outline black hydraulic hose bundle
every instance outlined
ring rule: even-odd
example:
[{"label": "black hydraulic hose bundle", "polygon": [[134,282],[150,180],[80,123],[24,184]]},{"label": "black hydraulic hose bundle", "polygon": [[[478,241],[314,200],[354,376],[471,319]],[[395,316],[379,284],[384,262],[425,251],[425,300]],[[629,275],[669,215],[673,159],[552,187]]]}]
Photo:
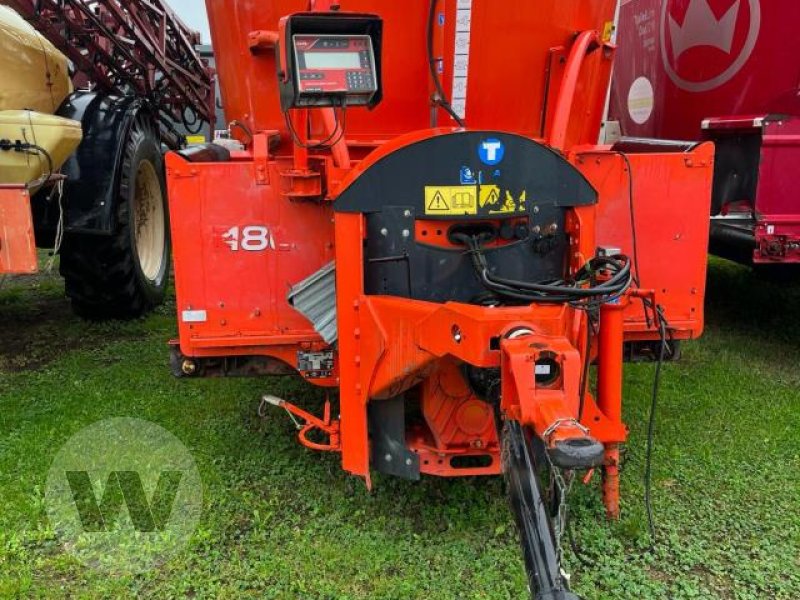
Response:
[{"label": "black hydraulic hose bundle", "polygon": [[491,239],[491,234],[486,233],[475,235],[464,233],[453,233],[451,238],[467,247],[477,274],[484,287],[501,298],[513,302],[569,304],[577,308],[588,310],[596,308],[601,304],[615,300],[629,289],[633,282],[630,260],[623,256],[611,257],[595,257],[589,261],[569,281],[561,280],[534,283],[508,279],[492,274],[483,251],[483,244]]}]

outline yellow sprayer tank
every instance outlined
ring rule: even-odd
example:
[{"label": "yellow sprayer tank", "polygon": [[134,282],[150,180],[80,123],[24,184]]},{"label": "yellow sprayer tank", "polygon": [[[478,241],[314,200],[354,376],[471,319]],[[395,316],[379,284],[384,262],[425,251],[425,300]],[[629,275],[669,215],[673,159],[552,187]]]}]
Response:
[{"label": "yellow sprayer tank", "polygon": [[[81,142],[82,136],[81,124],[76,121],[26,110],[0,110],[0,143],[7,139],[13,145],[19,140],[24,143],[34,144],[47,151],[46,155],[38,151],[17,152],[12,149],[4,151],[0,145],[0,184],[27,184],[58,170]],[[48,160],[49,155],[52,166]]]},{"label": "yellow sprayer tank", "polygon": [[[11,8],[0,5],[0,128],[0,184],[40,184],[42,179],[57,171],[76,149],[82,138],[81,126],[78,122],[54,116],[61,103],[73,90],[66,57]],[[18,144],[36,145],[39,149],[14,150]]]},{"label": "yellow sprayer tank", "polygon": [[0,5],[0,74],[2,81],[0,88],[0,110],[19,109],[28,109],[43,113],[53,114],[64,100],[72,91],[67,58],[18,14],[9,7]]}]

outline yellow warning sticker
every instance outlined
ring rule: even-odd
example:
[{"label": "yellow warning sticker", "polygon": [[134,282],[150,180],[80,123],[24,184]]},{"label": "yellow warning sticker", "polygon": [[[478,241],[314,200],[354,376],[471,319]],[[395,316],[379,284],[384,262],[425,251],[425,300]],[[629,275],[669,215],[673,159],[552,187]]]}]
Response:
[{"label": "yellow warning sticker", "polygon": [[461,186],[425,186],[425,214],[432,216],[459,215],[477,215],[478,209],[476,186],[468,185]]},{"label": "yellow warning sticker", "polygon": [[425,186],[425,214],[429,216],[504,215],[525,212],[527,195],[524,190],[516,197],[509,191],[504,191],[497,185],[463,185],[459,186]]},{"label": "yellow warning sticker", "polygon": [[506,191],[503,198],[503,193],[499,187],[494,185],[485,185],[480,188],[479,208],[482,214],[497,215],[517,213],[526,211],[527,191],[523,191],[516,200],[510,191]]},{"label": "yellow warning sticker", "polygon": [[493,185],[485,185],[480,188],[480,195],[479,204],[481,209],[491,210],[500,208],[502,204],[500,201],[500,187]]}]

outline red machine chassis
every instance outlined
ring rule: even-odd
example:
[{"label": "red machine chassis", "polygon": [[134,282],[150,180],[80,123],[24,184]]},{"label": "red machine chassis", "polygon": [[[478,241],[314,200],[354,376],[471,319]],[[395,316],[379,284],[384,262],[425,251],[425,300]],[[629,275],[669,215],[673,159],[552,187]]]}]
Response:
[{"label": "red machine chassis", "polygon": [[[564,423],[553,440],[575,434],[587,322],[584,313],[568,307],[485,308],[454,303],[442,304],[364,295],[362,276],[364,224],[362,215],[333,213],[330,205],[295,201],[282,185],[293,165],[291,158],[259,157],[246,153],[227,163],[190,163],[174,153],[168,156],[180,322],[180,350],[185,360],[225,356],[266,356],[297,369],[297,351],[323,351],[330,348],[306,319],[287,304],[285,282],[304,278],[337,256],[336,285],[339,338],[332,375],[320,378],[301,371],[315,385],[340,388],[339,417],[310,420],[305,412],[290,405],[284,406],[313,425],[301,432],[301,441],[320,450],[319,443],[309,441],[309,429],[321,429],[332,438],[323,448],[342,452],[343,469],[370,479],[367,405],[422,384],[421,399],[427,427],[408,432],[408,447],[419,456],[421,473],[450,476],[500,473],[499,449],[493,413],[466,388],[454,365],[461,362],[484,368],[502,368],[503,413],[532,426],[542,436],[556,422]],[[694,338],[701,333],[705,268],[702,260],[684,264],[678,256],[703,255],[708,223],[692,199],[710,186],[713,148],[708,144],[688,153],[628,156],[633,175],[619,155],[604,149],[576,150],[572,159],[602,194],[597,208],[575,209],[570,219],[574,268],[601,243],[633,254],[632,206],[637,230],[641,291],[602,309],[598,344],[589,350],[600,368],[597,398],[587,396],[580,424],[608,448],[607,504],[610,514],[618,513],[615,466],[617,445],[626,439],[621,406],[623,343],[659,338],[640,298],[647,297],[664,306],[674,340]],[[222,237],[232,223],[270,223],[276,246],[267,257],[232,252]],[[558,386],[537,390],[529,372],[542,352],[554,354],[564,374]],[[344,188],[395,146],[411,142],[389,143],[355,169],[338,189]],[[519,341],[505,339],[506,332],[526,326],[538,333]],[[465,456],[490,457],[484,467],[454,467]],[[652,201],[664,193],[664,181],[669,181],[674,202],[664,206]],[[205,321],[197,322],[185,315],[202,309]],[[251,185],[263,171],[265,185]],[[629,197],[629,176],[634,178],[633,200]],[[325,172],[337,173],[330,158]],[[315,237],[302,235],[313,227]],[[279,216],[291,210],[289,221]]]},{"label": "red machine chassis", "polygon": [[[537,447],[556,471],[603,467],[603,498],[609,517],[619,516],[619,447],[627,438],[622,405],[623,360],[643,344],[662,359],[667,346],[701,335],[714,148],[711,144],[641,154],[597,145],[613,57],[613,0],[497,4],[486,0],[434,0],[428,3],[379,3],[349,0],[344,14],[335,0],[309,2],[309,11],[335,11],[345,23],[378,21],[383,100],[371,111],[335,108],[280,110],[290,80],[289,33],[297,23],[331,23],[335,15],[298,14],[290,0],[276,0],[260,5],[207,0],[226,108],[246,149],[212,162],[172,152],[167,158],[179,324],[173,356],[177,374],[297,372],[311,384],[338,390],[338,399],[326,401],[321,417],[289,400],[266,396],[263,402],[287,409],[300,423],[299,440],[309,448],[340,452],[343,469],[370,482],[373,471],[404,477],[506,474],[533,592],[571,600],[556,548],[560,533],[546,509],[535,465]],[[590,385],[589,366],[597,365],[597,385]]]}]

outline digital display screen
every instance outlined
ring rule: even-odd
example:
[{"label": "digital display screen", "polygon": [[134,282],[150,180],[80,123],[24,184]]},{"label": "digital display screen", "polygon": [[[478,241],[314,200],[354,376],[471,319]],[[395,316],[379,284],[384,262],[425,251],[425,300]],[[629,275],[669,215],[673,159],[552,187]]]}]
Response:
[{"label": "digital display screen", "polygon": [[304,56],[305,62],[306,69],[361,69],[361,64],[360,57],[358,52],[306,52]]}]

